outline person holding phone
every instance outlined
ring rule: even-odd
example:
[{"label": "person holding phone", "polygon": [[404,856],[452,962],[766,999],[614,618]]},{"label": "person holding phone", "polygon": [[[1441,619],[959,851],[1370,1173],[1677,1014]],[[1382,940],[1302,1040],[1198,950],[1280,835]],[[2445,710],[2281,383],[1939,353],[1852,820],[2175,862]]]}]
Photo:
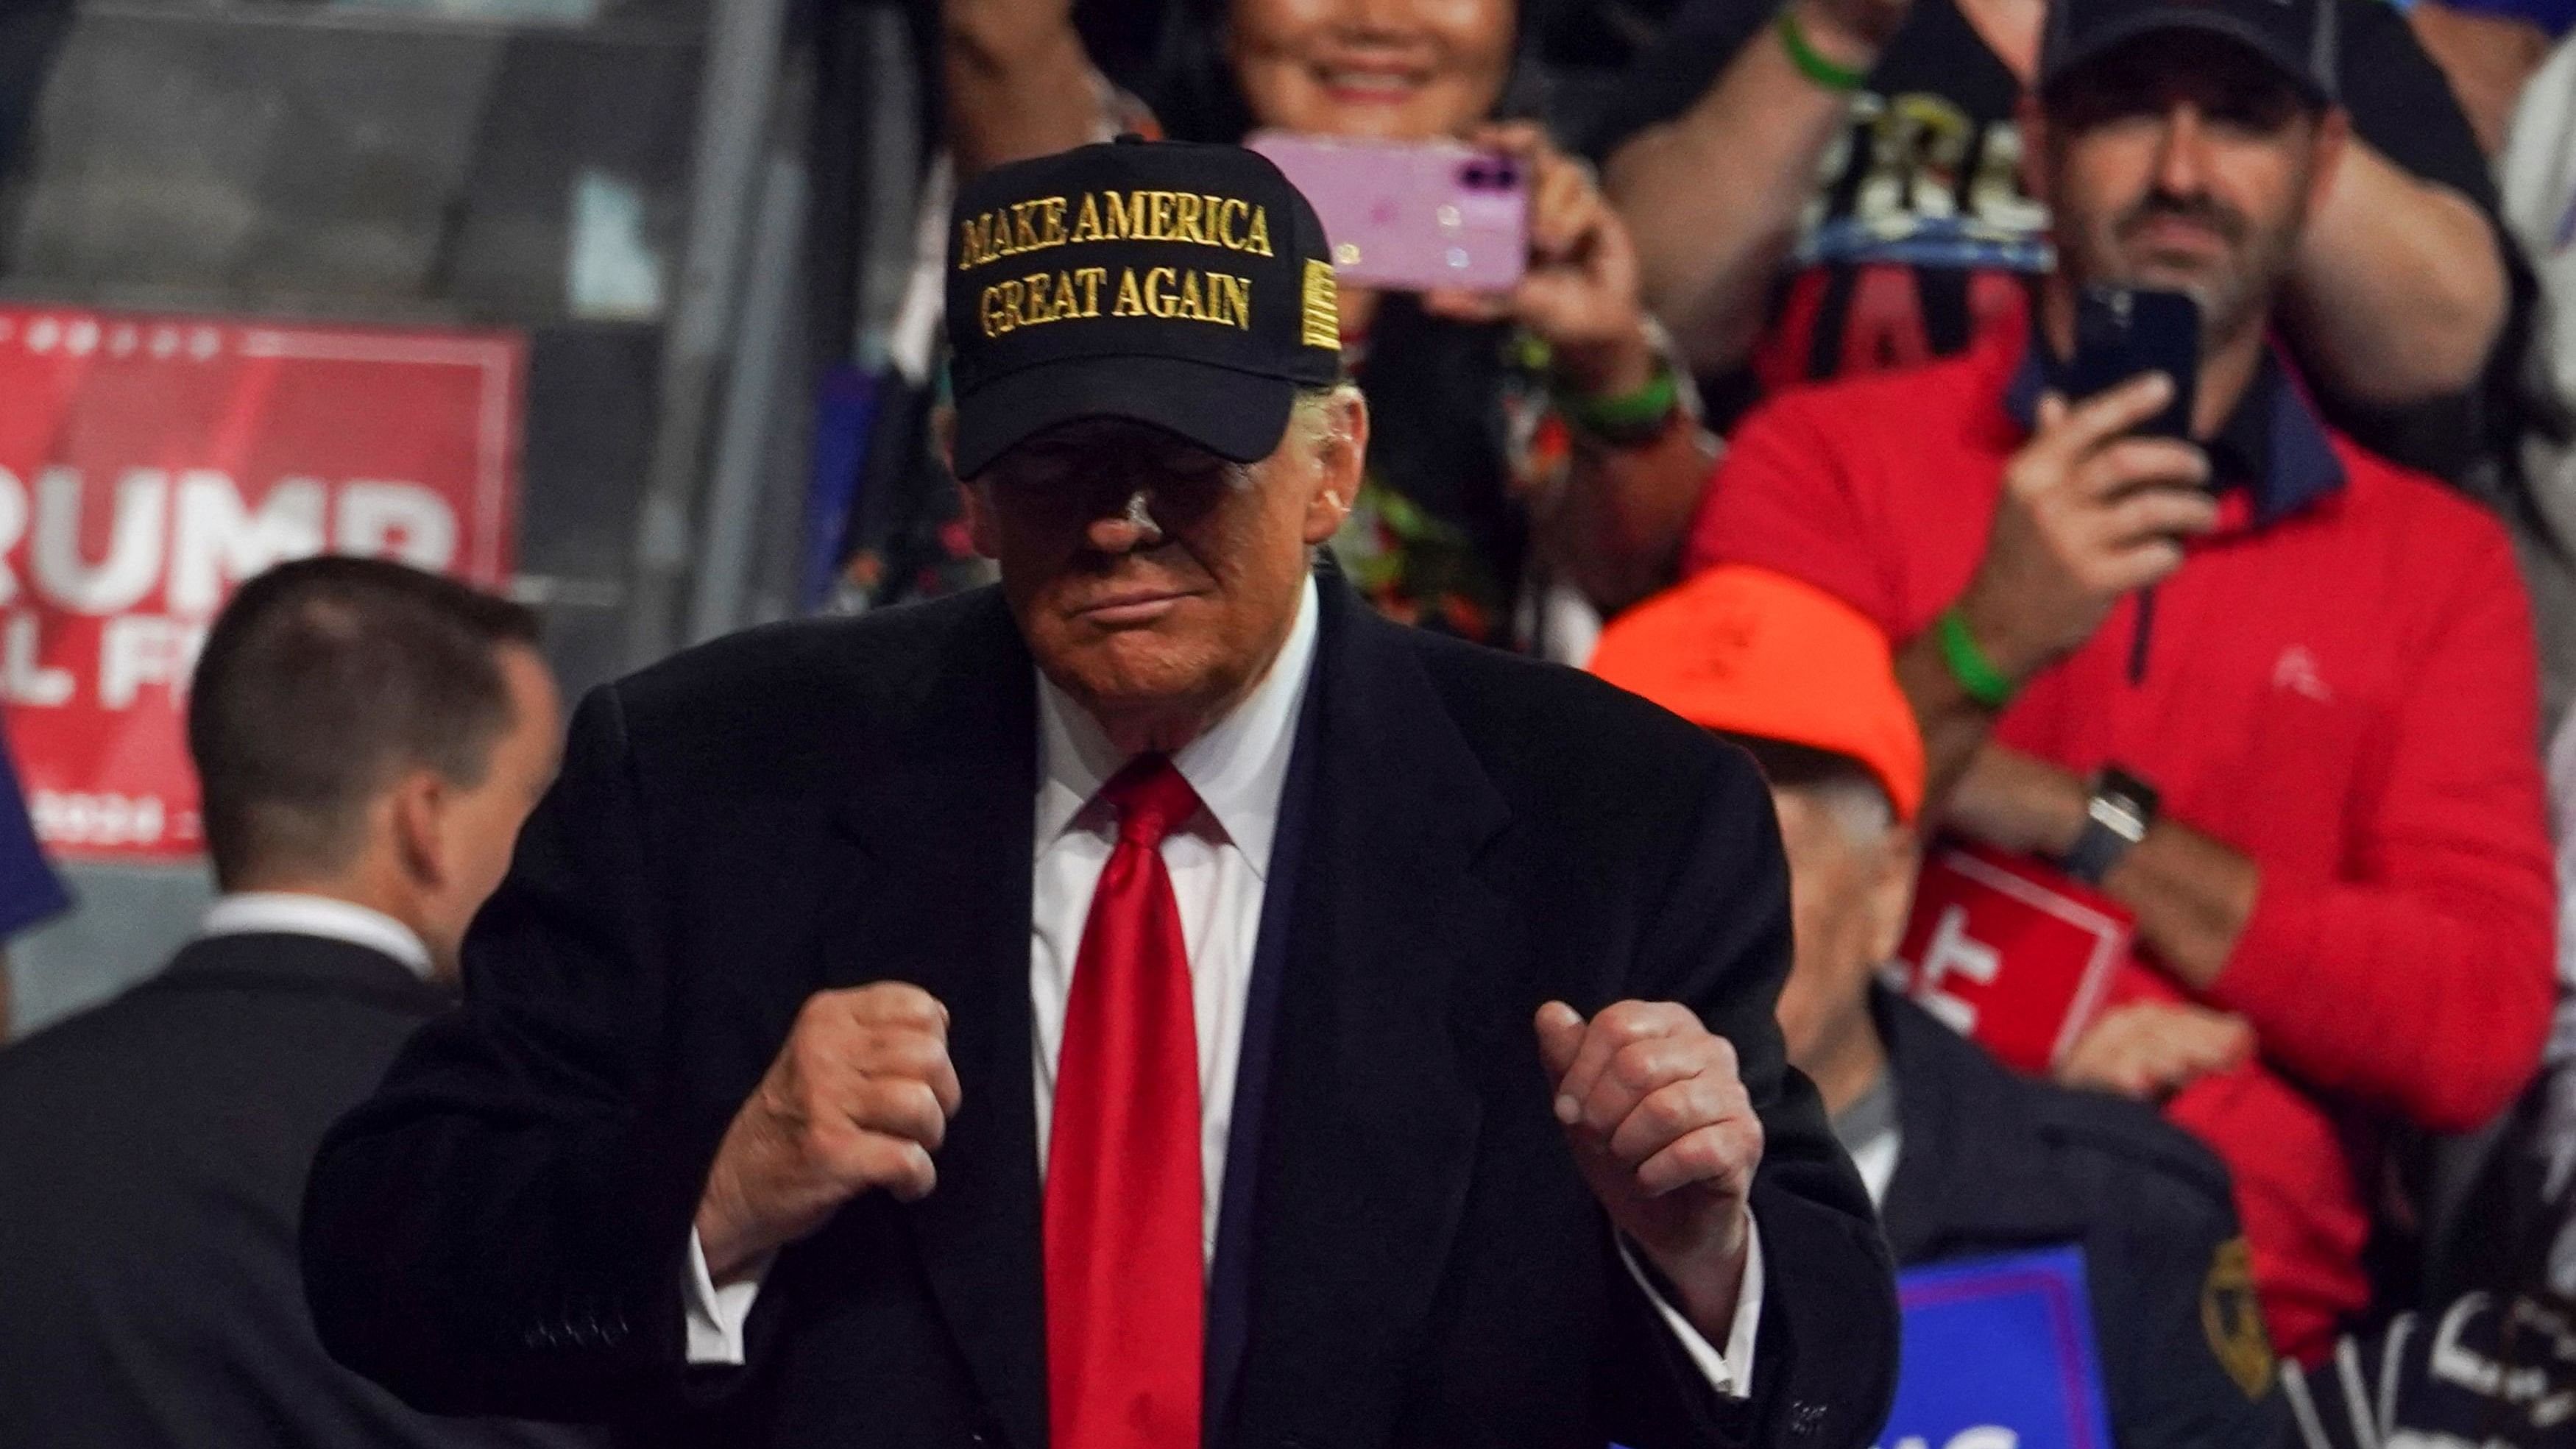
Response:
[{"label": "person holding phone", "polygon": [[[2432,479],[2370,454],[2326,424],[2272,334],[2305,237],[2326,205],[2349,132],[2331,64],[2335,0],[2058,0],[2037,61],[2041,86],[2026,122],[2034,187],[2049,204],[2056,257],[2026,334],[1991,336],[1958,359],[1783,395],[1753,413],[1736,434],[1687,546],[1686,567],[1747,563],[1802,577],[1853,603],[1902,643],[1897,668],[1925,736],[1929,815],[1994,848],[2039,857],[2133,912],[2139,945],[2103,1015],[2061,1063],[2064,1077],[2157,1100],[2231,1166],[2267,1322],[2284,1353],[2312,1359],[2372,1297],[2364,1266],[2379,1134],[2392,1123],[2460,1131],[2510,1103],[2536,1062],[2551,1013],[2553,879],[2543,819],[2530,613],[2500,524]],[[2075,382],[2127,370],[2076,344],[2088,286],[2184,293],[2200,319],[2190,378],[2150,371],[2084,397]],[[2150,430],[2181,390],[2191,398],[2181,437]]]},{"label": "person holding phone", "polygon": [[1160,122],[1182,139],[1234,141],[1255,130],[1413,145],[1464,141],[1519,166],[1526,181],[1528,254],[1517,281],[1501,292],[1343,290],[1341,316],[1346,365],[1369,397],[1378,425],[1369,474],[1333,547],[1345,570],[1381,613],[1474,640],[1580,659],[1591,633],[1582,608],[1616,609],[1669,579],[1682,528],[1706,478],[1714,443],[1698,422],[1696,394],[1641,305],[1634,246],[1586,167],[1562,153],[1538,123],[1511,121],[1535,86],[1514,0],[1412,0],[1358,7],[1289,0],[1238,0],[1169,9],[1165,67],[1141,99],[1115,93],[1086,56],[1067,0],[945,0],[943,29],[950,144],[961,174]]},{"label": "person holding phone", "polygon": [[[2023,327],[2032,280],[2049,265],[2047,200],[2022,182],[2021,159],[2036,149],[2021,119],[2048,8],[2045,0],[1690,0],[1676,8],[1670,32],[1626,80],[1612,115],[1588,142],[1637,238],[1648,302],[1673,330],[1717,398],[1768,395],[1797,382],[1885,370],[1960,352],[1981,336]],[[2475,421],[2460,396],[2474,388],[2507,316],[2510,295],[2494,186],[2474,129],[2398,7],[2379,0],[2337,0],[2331,46],[2352,128],[2285,279],[2279,323],[2332,419],[2411,464],[2458,476],[2478,453]]]}]

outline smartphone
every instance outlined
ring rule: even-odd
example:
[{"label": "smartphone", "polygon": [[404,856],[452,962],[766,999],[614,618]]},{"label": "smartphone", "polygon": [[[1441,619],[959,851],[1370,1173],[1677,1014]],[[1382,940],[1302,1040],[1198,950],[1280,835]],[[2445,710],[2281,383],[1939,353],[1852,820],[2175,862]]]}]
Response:
[{"label": "smartphone", "polygon": [[1265,131],[1247,138],[1246,146],[1270,159],[1313,206],[1323,227],[1338,277],[1349,284],[1394,291],[1457,289],[1489,293],[1510,290],[1527,268],[1529,168],[1518,158],[1453,142],[1386,142]]},{"label": "smartphone", "polygon": [[2142,435],[2188,438],[2200,351],[2200,318],[2196,302],[2187,293],[2089,284],[2081,292],[2077,301],[2075,351],[2065,374],[2069,398],[2082,400],[2149,371],[2164,371],[2175,385],[2169,406],[2135,430]]}]

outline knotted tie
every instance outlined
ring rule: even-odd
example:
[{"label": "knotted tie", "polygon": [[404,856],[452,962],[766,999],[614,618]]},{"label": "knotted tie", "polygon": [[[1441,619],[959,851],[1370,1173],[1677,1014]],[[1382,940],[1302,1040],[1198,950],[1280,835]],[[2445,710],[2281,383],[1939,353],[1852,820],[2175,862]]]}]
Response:
[{"label": "knotted tie", "polygon": [[1164,755],[1144,755],[1130,762],[1099,793],[1118,813],[1118,839],[1092,897],[1070,992],[1057,1072],[1044,1198],[1044,1247],[1051,1443],[1054,1449],[1197,1449],[1200,1438],[1203,1313],[1201,1125],[1192,987],[1177,901],[1158,845],[1201,807],[1195,792]]}]

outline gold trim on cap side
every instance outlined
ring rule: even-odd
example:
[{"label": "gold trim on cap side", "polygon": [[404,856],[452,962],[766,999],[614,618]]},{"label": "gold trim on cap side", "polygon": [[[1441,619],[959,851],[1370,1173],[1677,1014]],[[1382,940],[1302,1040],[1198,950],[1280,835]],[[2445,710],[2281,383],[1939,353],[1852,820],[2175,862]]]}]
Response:
[{"label": "gold trim on cap side", "polygon": [[1302,341],[1304,345],[1326,348],[1338,352],[1340,348],[1336,281],[1332,264],[1319,259],[1308,259],[1305,264],[1302,295],[1303,328]]}]

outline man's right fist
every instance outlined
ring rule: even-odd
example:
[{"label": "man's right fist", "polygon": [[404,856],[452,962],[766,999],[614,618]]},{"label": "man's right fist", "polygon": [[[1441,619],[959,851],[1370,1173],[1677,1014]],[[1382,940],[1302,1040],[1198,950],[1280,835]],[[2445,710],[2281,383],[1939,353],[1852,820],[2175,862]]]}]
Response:
[{"label": "man's right fist", "polygon": [[767,1252],[815,1231],[846,1201],[879,1186],[908,1203],[928,1195],[937,1183],[934,1155],[960,1102],[960,1087],[945,1045],[949,1013],[933,996],[910,983],[884,982],[814,994],[801,1009],[787,1041],[723,1138],[694,1222],[711,1275],[721,1283]]},{"label": "man's right fist", "polygon": [[2042,399],[2035,435],[2009,462],[1984,557],[1958,606],[1973,638],[2008,677],[2020,681],[2084,644],[2122,595],[2157,582],[2182,564],[2182,539],[2207,532],[2217,524],[2217,506],[2207,489],[2208,463],[2202,449],[2180,440],[2135,435],[2130,431],[2165,407],[2173,385],[2161,374],[2146,374],[2071,406],[2053,395]]}]

